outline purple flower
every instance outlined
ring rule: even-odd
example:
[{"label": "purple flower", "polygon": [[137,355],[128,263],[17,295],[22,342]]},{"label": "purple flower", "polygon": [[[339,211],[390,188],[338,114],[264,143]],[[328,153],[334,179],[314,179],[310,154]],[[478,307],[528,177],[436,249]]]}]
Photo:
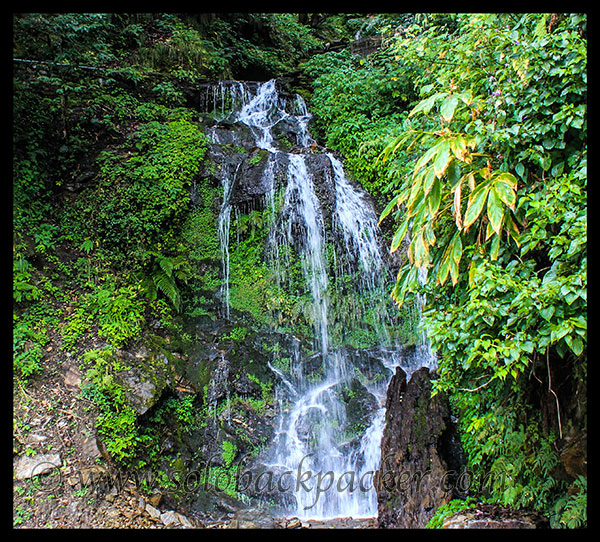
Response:
[{"label": "purple flower", "polygon": [[501,91],[499,90],[495,90],[492,94],[497,97],[501,95]]}]

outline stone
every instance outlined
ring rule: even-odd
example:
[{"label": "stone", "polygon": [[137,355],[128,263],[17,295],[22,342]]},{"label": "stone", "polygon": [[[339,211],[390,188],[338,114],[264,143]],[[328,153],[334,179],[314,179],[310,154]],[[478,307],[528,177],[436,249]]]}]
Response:
[{"label": "stone", "polygon": [[135,351],[117,350],[115,355],[130,367],[115,374],[117,382],[124,387],[127,402],[139,415],[143,415],[153,406],[157,403],[166,387],[171,385],[174,374],[174,369],[164,353],[150,353],[146,347],[142,346]]},{"label": "stone", "polygon": [[[173,511],[166,511],[161,514],[158,510],[150,506],[150,508],[157,512],[160,514],[160,521],[166,526],[182,526],[188,528],[193,528],[194,526],[186,516],[177,512]],[[148,504],[145,509],[148,511]],[[148,512],[152,515],[154,514]]]},{"label": "stone", "polygon": [[71,388],[76,388],[76,389],[80,388],[82,380],[82,376],[80,371],[77,368],[70,366],[67,371],[64,378],[64,383],[66,387]]},{"label": "stone", "polygon": [[291,518],[286,524],[286,528],[289,529],[293,529],[302,528],[302,521],[297,518]]},{"label": "stone", "polygon": [[96,459],[101,457],[102,455],[98,446],[97,441],[95,437],[87,437],[82,443],[82,449],[83,455],[90,459]]},{"label": "stone", "polygon": [[256,509],[247,509],[236,512],[231,522],[229,523],[228,528],[235,528],[242,529],[246,528],[255,529],[270,529],[276,527],[276,520],[267,514],[264,510]]},{"label": "stone", "polygon": [[17,461],[14,467],[14,477],[18,480],[27,479],[37,475],[47,474],[54,469],[59,468],[62,464],[61,457],[57,454],[41,454],[33,456],[21,456]]},{"label": "stone", "polygon": [[31,433],[26,437],[25,442],[27,444],[36,444],[45,441],[48,437],[46,436],[33,433]]},{"label": "stone", "polygon": [[100,465],[91,465],[93,466],[82,468],[79,473],[80,481],[83,486],[89,486],[100,482],[111,477],[108,469]]},{"label": "stone", "polygon": [[161,522],[166,526],[172,525],[179,525],[180,521],[178,515],[175,511],[166,511],[161,514],[160,517]]},{"label": "stone", "polygon": [[386,421],[381,446],[381,466],[375,477],[378,505],[378,528],[423,528],[439,506],[458,496],[455,481],[464,462],[464,457],[454,422],[451,417],[447,398],[442,394],[431,397],[432,375],[426,367],[415,370],[407,384],[406,374],[399,366],[389,384],[386,401]]},{"label": "stone", "polygon": [[162,494],[158,492],[152,495],[148,500],[149,502],[152,506],[157,507],[160,503],[162,499]]},{"label": "stone", "polygon": [[161,521],[161,514],[160,510],[159,510],[150,504],[148,502],[145,507],[146,512],[154,519],[158,521]]},{"label": "stone", "polygon": [[547,518],[535,512],[524,510],[514,510],[500,505],[492,504],[481,504],[473,508],[456,513],[445,520],[442,525],[442,529],[528,529],[549,528],[549,523]]}]

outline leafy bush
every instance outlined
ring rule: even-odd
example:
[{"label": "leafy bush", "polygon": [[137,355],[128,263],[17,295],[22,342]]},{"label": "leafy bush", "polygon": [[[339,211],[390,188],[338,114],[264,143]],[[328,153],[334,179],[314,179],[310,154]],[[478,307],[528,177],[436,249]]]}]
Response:
[{"label": "leafy bush", "polygon": [[97,420],[96,428],[109,454],[121,465],[126,467],[131,465],[138,453],[138,446],[143,440],[140,434],[137,422],[137,412],[126,402],[125,389],[115,381],[114,374],[124,368],[116,359],[111,348],[100,350],[90,350],[83,355],[83,363],[92,365],[87,371],[86,376],[90,380],[89,384],[82,386],[82,395],[96,404],[100,411]]},{"label": "leafy bush", "polygon": [[143,321],[143,304],[139,298],[135,285],[119,286],[113,281],[107,281],[102,286],[98,286],[93,292],[82,295],[79,304],[74,310],[70,319],[65,325],[63,329],[64,348],[71,349],[87,332],[91,332],[93,327],[97,326],[98,337],[106,338],[109,344],[117,348],[124,346],[126,343],[140,334]]},{"label": "leafy bush", "polygon": [[305,71],[315,79],[310,104],[318,133],[322,134],[328,147],[338,150],[345,158],[346,166],[373,196],[380,198],[388,186],[387,169],[375,161],[382,151],[386,140],[401,127],[405,109],[414,94],[411,81],[406,76],[401,66],[393,62],[388,52],[382,51],[373,55],[367,59],[363,59],[346,51],[315,55],[304,66]]},{"label": "leafy bush", "polygon": [[[518,17],[510,15],[454,16],[452,28],[437,24],[412,25],[397,43],[395,52],[411,66],[422,98],[411,111],[404,133],[392,140],[380,157],[385,164],[411,156],[411,170],[390,168],[397,193],[382,214],[382,219],[393,213],[398,225],[391,244],[392,251],[408,245],[408,257],[398,276],[394,297],[402,304],[410,293],[427,294],[422,321],[433,346],[442,358],[434,392],[449,391],[462,424],[462,440],[472,467],[504,474],[505,485],[490,485],[490,497],[513,506],[532,506],[549,514],[565,487],[551,475],[558,458],[554,447],[564,431],[560,405],[573,397],[560,390],[551,376],[560,371],[562,390],[574,390],[586,379],[587,307],[587,225],[586,210],[587,160],[585,16],[571,14],[554,16],[526,14]],[[538,385],[556,399],[556,412],[550,433],[540,434],[539,408],[533,399]]]}]

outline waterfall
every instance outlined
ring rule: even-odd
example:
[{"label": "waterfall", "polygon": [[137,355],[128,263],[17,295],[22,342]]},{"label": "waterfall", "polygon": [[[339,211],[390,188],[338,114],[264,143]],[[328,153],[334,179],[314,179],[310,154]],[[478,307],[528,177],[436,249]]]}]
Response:
[{"label": "waterfall", "polygon": [[[310,481],[299,480],[290,490],[293,494],[292,504],[283,513],[304,518],[325,518],[345,516],[370,517],[377,515],[376,493],[373,487],[373,476],[380,463],[380,443],[385,417],[385,397],[388,384],[395,367],[401,365],[411,370],[422,363],[432,365],[425,346],[408,355],[389,333],[393,320],[388,307],[393,278],[381,247],[376,213],[366,193],[347,179],[342,163],[331,153],[315,154],[308,127],[311,116],[299,95],[292,100],[280,95],[275,79],[252,87],[236,81],[218,85],[207,100],[212,102],[214,116],[245,125],[252,133],[256,147],[268,153],[261,179],[265,187],[264,203],[274,216],[267,238],[266,260],[278,288],[289,288],[299,278],[292,275],[292,253],[299,262],[306,301],[306,319],[312,324],[313,338],[303,354],[297,339],[288,354],[290,368],[284,373],[273,360],[267,364],[281,384],[275,391],[281,406],[273,441],[260,457],[265,468],[304,476],[310,474]],[[232,165],[222,177],[223,197],[218,226],[223,271],[222,294],[225,318],[229,318],[229,233],[233,196],[239,176],[240,163]],[[281,150],[277,131],[285,129],[295,134],[295,153]],[[361,334],[376,338],[377,344],[348,347],[351,337],[356,344]],[[352,400],[361,413],[360,423],[352,420],[348,405]],[[316,179],[316,163],[327,174]],[[220,142],[215,129],[213,140]],[[232,107],[226,115],[225,103]]]}]

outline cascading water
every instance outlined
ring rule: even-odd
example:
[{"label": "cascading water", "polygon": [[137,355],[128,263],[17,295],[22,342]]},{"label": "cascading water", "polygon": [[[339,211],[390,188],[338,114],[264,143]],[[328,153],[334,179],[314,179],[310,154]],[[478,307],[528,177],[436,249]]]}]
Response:
[{"label": "cascading water", "polygon": [[[305,518],[370,517],[377,515],[377,505],[372,476],[380,463],[380,443],[385,417],[384,401],[388,383],[395,367],[401,365],[410,372],[420,365],[433,365],[434,361],[426,345],[415,349],[416,355],[407,356],[390,336],[389,288],[393,280],[379,242],[376,214],[366,195],[346,178],[341,162],[330,153],[319,155],[311,151],[315,144],[308,131],[310,116],[302,99],[298,95],[291,103],[279,94],[275,79],[252,88],[240,82],[219,85],[211,94],[215,112],[225,119],[225,102],[233,108],[227,122],[241,123],[250,129],[256,147],[269,154],[262,174],[265,187],[264,202],[275,217],[267,238],[266,259],[278,287],[286,288],[299,279],[293,276],[291,254],[299,261],[306,305],[306,318],[312,325],[313,335],[308,354],[302,354],[298,339],[288,354],[289,367],[285,374],[273,363],[267,364],[279,380],[280,413],[272,445],[260,456],[265,468],[304,476],[292,485],[293,505],[282,512]],[[233,204],[231,200],[240,166],[232,163],[222,179],[224,193],[219,222],[223,275],[222,296],[225,316],[229,319],[229,228]],[[347,405],[358,392],[365,394],[360,407],[368,406],[369,418],[352,425]],[[294,128],[296,152],[281,151],[276,131],[283,125]],[[316,158],[323,169],[327,165],[330,201],[323,201],[323,186],[317,185],[312,170]],[[364,348],[346,346],[351,337],[360,336],[361,326],[368,326],[377,343]],[[344,282],[347,291],[341,291],[340,280],[350,277],[349,284]],[[282,188],[276,179],[277,175],[286,179]],[[369,374],[369,379],[359,372],[358,366]],[[217,131],[213,130],[213,139],[219,143]]]}]

